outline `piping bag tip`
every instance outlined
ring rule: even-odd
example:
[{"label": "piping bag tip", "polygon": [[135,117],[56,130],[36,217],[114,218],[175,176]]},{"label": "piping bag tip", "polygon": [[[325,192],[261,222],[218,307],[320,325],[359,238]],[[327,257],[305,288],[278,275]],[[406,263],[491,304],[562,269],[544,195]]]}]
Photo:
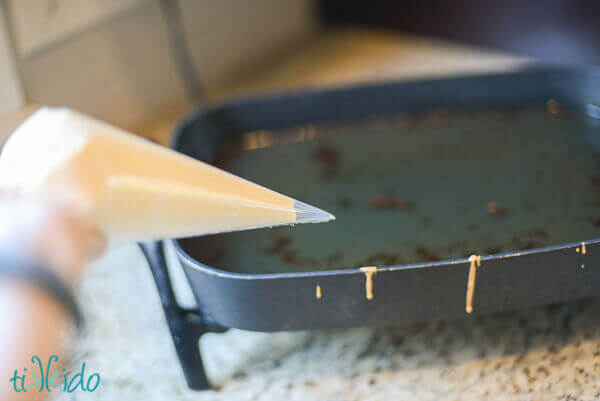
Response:
[{"label": "piping bag tip", "polygon": [[144,140],[118,128],[68,109],[42,108],[26,120],[9,138],[0,155],[0,189],[47,198],[80,210],[108,237],[130,240],[172,237],[185,237],[289,224],[326,222],[335,218],[329,213],[220,170],[215,167]]},{"label": "piping bag tip", "polygon": [[299,201],[295,200],[294,203],[294,210],[296,214],[296,219],[295,223],[318,223],[330,221],[335,220],[335,216],[325,211],[315,207]]}]

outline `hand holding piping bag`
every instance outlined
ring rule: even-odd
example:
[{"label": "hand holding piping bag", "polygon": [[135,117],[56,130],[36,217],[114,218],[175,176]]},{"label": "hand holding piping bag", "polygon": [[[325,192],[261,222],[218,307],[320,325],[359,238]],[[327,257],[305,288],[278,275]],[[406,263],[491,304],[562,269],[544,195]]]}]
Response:
[{"label": "hand holding piping bag", "polygon": [[[21,383],[8,382],[16,368],[22,373],[24,367],[31,367],[31,357],[37,354],[43,362],[53,355],[59,356],[59,363],[64,363],[68,357],[68,348],[64,340],[74,339],[69,333],[71,317],[63,305],[54,298],[53,294],[35,283],[30,282],[20,275],[11,270],[33,265],[50,272],[69,288],[74,288],[79,281],[86,262],[100,255],[105,245],[104,236],[83,217],[61,207],[49,205],[31,198],[6,195],[0,198],[0,258],[4,275],[0,274],[0,357],[0,371],[3,378],[0,388],[0,400],[38,400],[50,394],[46,392],[40,393],[37,386],[28,392],[18,392],[14,389],[21,390]],[[33,382],[30,374],[26,384]],[[59,371],[61,367],[58,363],[55,368]]]},{"label": "hand holding piping bag", "polygon": [[[104,247],[105,239],[135,241],[145,239],[190,236],[287,224],[330,221],[334,218],[331,214],[260,186],[201,162],[127,133],[117,128],[70,110],[42,108],[22,124],[8,140],[0,155],[0,193],[5,195],[0,201],[0,219],[4,233],[0,232],[0,335],[0,354],[5,356],[0,363],[0,375],[8,375],[28,361],[32,355],[60,355],[59,333],[69,319],[69,308],[56,299],[56,291],[48,290],[47,280],[30,280],[37,270],[51,271],[57,280],[67,288],[75,286],[85,262],[98,255]],[[15,393],[11,387],[0,386],[0,400],[27,399],[29,393]],[[35,266],[29,275],[19,274],[19,264]]]}]

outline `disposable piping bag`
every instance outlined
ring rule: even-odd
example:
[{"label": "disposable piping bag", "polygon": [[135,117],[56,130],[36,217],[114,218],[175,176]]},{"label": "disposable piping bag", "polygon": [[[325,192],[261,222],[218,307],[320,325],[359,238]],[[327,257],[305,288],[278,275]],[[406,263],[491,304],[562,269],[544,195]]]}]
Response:
[{"label": "disposable piping bag", "polygon": [[111,240],[139,240],[172,237],[184,237],[288,224],[325,222],[335,218],[331,214],[144,139],[107,124],[66,108],[41,108],[16,129],[5,145],[0,156],[0,191],[39,197],[71,207],[88,216]]}]

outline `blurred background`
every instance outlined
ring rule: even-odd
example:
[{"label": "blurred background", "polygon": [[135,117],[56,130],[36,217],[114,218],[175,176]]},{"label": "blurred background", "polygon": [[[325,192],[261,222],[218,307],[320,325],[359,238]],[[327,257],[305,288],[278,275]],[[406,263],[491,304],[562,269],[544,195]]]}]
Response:
[{"label": "blurred background", "polygon": [[358,81],[429,76],[516,68],[530,59],[508,55],[504,51],[556,61],[593,63],[598,61],[598,29],[594,19],[600,6],[591,1],[507,1],[490,4],[465,0],[443,2],[330,0],[220,0],[3,0],[0,4],[0,80],[3,90],[0,96],[0,132],[6,133],[38,104],[66,105],[165,143],[168,128],[201,99],[284,88],[345,84]]}]

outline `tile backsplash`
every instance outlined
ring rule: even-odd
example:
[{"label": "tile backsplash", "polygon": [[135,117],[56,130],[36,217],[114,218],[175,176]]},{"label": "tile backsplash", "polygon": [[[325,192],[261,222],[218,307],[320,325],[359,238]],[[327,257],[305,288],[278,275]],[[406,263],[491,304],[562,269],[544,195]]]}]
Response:
[{"label": "tile backsplash", "polygon": [[[128,0],[123,2],[90,0],[8,0],[6,14],[11,30],[23,91],[27,101],[40,104],[65,105],[93,115],[125,128],[133,128],[162,110],[189,102],[171,53],[165,19],[157,0]],[[183,25],[195,71],[204,85],[213,86],[260,65],[286,47],[305,38],[317,28],[312,0],[255,0],[251,1],[229,0],[177,0],[181,9]]]}]

